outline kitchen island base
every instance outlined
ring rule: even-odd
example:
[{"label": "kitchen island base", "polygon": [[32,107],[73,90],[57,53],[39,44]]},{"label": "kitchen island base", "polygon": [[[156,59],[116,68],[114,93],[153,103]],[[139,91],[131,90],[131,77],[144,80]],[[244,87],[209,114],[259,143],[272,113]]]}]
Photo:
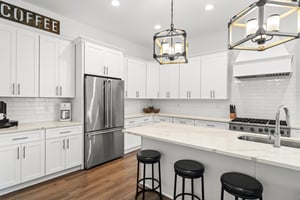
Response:
[{"label": "kitchen island base", "polygon": [[[249,159],[234,157],[224,154],[192,148],[184,145],[160,141],[143,137],[142,140],[142,149],[154,149],[161,152],[162,188],[164,195],[170,198],[173,198],[174,182],[174,164],[177,160],[184,159],[190,159],[201,162],[205,167],[204,180],[205,178],[205,200],[216,200],[220,199],[221,191],[221,187],[220,178],[223,173],[232,171],[244,173],[254,177],[262,183],[264,187],[264,191],[263,194],[264,200],[300,200],[300,172],[298,171],[262,163],[257,162],[256,159]],[[200,195],[201,191],[201,184],[197,181],[195,181],[194,189],[196,195]],[[224,200],[232,200],[233,196],[225,193],[225,197]],[[191,188],[188,181],[186,184],[186,191],[189,192]],[[177,185],[181,186],[181,179],[178,179]],[[182,189],[178,186],[177,191]]]}]

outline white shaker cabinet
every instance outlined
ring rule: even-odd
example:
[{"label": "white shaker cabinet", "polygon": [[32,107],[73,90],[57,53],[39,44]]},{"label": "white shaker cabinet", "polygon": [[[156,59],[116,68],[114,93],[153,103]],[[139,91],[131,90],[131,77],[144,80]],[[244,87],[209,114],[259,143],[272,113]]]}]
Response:
[{"label": "white shaker cabinet", "polygon": [[159,77],[160,73],[159,68],[160,68],[158,63],[156,62],[148,62],[147,65],[147,71],[146,88],[146,97],[149,99],[158,99],[160,95],[159,88]]},{"label": "white shaker cabinet", "polygon": [[17,184],[22,183],[44,176],[45,170],[45,154],[44,131],[30,131],[30,132],[2,135],[0,139],[0,158],[1,162],[0,169],[0,189],[6,188]]},{"label": "white shaker cabinet", "polygon": [[0,96],[5,96],[34,97],[38,97],[39,85],[38,86],[39,76],[39,35],[28,31],[18,30],[10,26],[0,25],[0,58],[1,62],[0,69],[1,72],[0,77],[1,81],[6,84],[1,84],[0,89]]},{"label": "white shaker cabinet", "polygon": [[53,37],[45,36],[40,36],[40,97],[75,97],[75,52],[73,43],[69,41],[65,41],[57,39]]},{"label": "white shaker cabinet", "polygon": [[122,77],[123,55],[122,52],[103,47],[99,45],[88,42],[85,42],[85,70],[84,68],[85,74],[86,74],[111,77],[120,78]]},{"label": "white shaker cabinet", "polygon": [[137,60],[129,59],[128,58],[127,69],[127,98],[145,98],[146,96],[146,64],[143,62]]},{"label": "white shaker cabinet", "polygon": [[46,132],[46,175],[52,174],[58,172],[74,167],[82,165],[82,156],[83,142],[81,130],[81,127],[68,127],[66,128],[47,129]]},{"label": "white shaker cabinet", "polygon": [[202,56],[201,59],[201,98],[204,99],[227,99],[228,97],[227,93],[228,69],[228,53],[226,52],[220,52],[222,53],[218,53]]},{"label": "white shaker cabinet", "polygon": [[175,64],[171,64],[173,65],[160,65],[160,98],[165,99],[178,99],[179,97],[179,65]]},{"label": "white shaker cabinet", "polygon": [[0,169],[0,178],[1,176],[0,183],[0,189],[8,187],[20,183],[20,179],[21,172],[20,170],[21,162],[19,158],[19,153],[20,149],[19,145],[8,145],[10,146],[6,146],[0,147],[0,158],[1,162]]},{"label": "white shaker cabinet", "polygon": [[200,99],[200,74],[201,68],[200,57],[189,59],[189,62],[186,64],[181,64],[180,67],[180,94],[180,99]]}]

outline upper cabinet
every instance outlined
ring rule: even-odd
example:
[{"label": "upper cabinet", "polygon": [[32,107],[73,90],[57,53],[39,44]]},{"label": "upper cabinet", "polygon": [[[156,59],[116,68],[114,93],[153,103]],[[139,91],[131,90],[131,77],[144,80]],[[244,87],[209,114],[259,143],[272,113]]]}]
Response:
[{"label": "upper cabinet", "polygon": [[127,98],[146,98],[146,65],[145,63],[138,60],[131,59],[127,59]]},{"label": "upper cabinet", "polygon": [[75,52],[73,43],[69,41],[66,41],[47,36],[40,36],[40,97],[75,97],[75,62],[74,64],[75,56]]},{"label": "upper cabinet", "polygon": [[85,69],[84,67],[85,74],[86,74],[111,77],[120,78],[122,77],[123,57],[123,55],[121,52],[106,48],[103,47],[89,42],[85,42]]},{"label": "upper cabinet", "polygon": [[148,62],[147,64],[147,68],[146,89],[146,97],[150,99],[154,99],[159,98],[160,94],[159,89],[159,77],[160,73],[159,68],[160,70],[159,64],[156,62]]},{"label": "upper cabinet", "polygon": [[3,83],[0,87],[0,96],[4,96],[11,97],[15,96],[22,97],[38,97],[38,93],[39,69],[39,36],[31,32],[24,31],[18,30],[8,26],[0,25],[0,57],[1,63],[0,68],[1,72],[0,77]]},{"label": "upper cabinet", "polygon": [[186,64],[181,64],[180,67],[180,99],[200,99],[200,74],[201,68],[200,57],[189,59],[189,62]]},{"label": "upper cabinet", "polygon": [[170,64],[172,65],[160,65],[160,98],[166,99],[164,98],[173,99],[178,99],[179,97],[179,65],[175,64]]},{"label": "upper cabinet", "polygon": [[201,98],[204,99],[227,99],[228,97],[227,92],[228,70],[228,53],[226,52],[220,52],[222,53],[218,53],[202,56],[201,59]]}]

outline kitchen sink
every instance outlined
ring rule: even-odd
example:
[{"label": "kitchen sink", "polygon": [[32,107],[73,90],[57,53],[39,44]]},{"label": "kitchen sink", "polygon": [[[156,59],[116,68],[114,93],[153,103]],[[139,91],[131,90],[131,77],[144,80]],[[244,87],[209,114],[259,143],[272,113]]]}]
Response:
[{"label": "kitchen sink", "polygon": [[[275,142],[267,137],[262,137],[246,135],[242,135],[238,137],[239,140],[243,140],[253,142],[263,143],[268,144],[272,144]],[[282,139],[281,140],[281,146],[296,148],[300,149],[300,140],[299,142],[290,140]]]}]

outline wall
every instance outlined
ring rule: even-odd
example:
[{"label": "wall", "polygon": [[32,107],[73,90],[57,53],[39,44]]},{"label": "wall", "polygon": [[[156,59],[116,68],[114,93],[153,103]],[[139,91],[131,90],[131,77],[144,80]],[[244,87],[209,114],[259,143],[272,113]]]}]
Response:
[{"label": "wall", "polygon": [[55,121],[59,119],[59,104],[63,102],[71,102],[67,99],[62,99],[40,98],[0,98],[0,101],[5,101],[7,104],[7,117],[12,120],[17,120],[21,123],[39,122],[44,121]]}]

